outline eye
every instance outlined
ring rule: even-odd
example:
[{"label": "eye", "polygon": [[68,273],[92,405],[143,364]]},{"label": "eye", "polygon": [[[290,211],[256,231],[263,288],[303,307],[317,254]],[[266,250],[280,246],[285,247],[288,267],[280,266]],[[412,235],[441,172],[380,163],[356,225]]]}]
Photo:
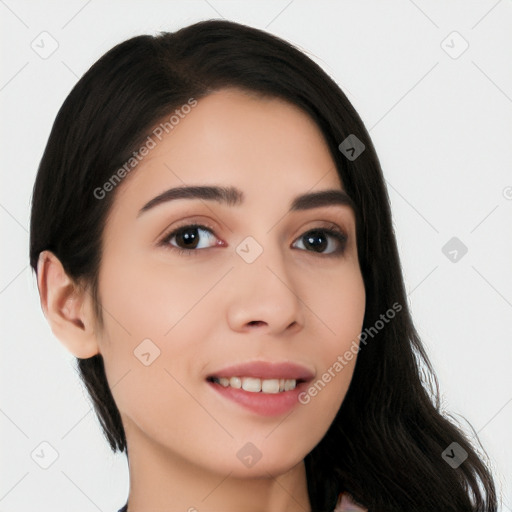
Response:
[{"label": "eye", "polygon": [[171,246],[170,249],[175,249],[182,253],[192,254],[195,249],[203,249],[216,246],[215,237],[212,230],[206,226],[193,224],[180,227],[165,236],[161,243],[162,245]]},{"label": "eye", "polygon": [[327,255],[341,255],[344,251],[348,237],[336,226],[334,226],[329,229],[323,228],[316,228],[308,231],[302,235],[297,241],[303,246],[298,249],[304,249],[310,252],[314,252]]},{"label": "eye", "polygon": [[[193,224],[180,227],[165,235],[160,244],[169,249],[177,251],[181,254],[191,255],[198,252],[198,249],[205,249],[222,245],[222,242],[217,241],[212,229],[206,226],[197,224]],[[317,228],[309,230],[303,234],[297,240],[294,245],[295,247],[308,252],[312,252],[327,256],[333,256],[342,255],[344,251],[348,237],[338,226],[334,225],[329,228]]]}]

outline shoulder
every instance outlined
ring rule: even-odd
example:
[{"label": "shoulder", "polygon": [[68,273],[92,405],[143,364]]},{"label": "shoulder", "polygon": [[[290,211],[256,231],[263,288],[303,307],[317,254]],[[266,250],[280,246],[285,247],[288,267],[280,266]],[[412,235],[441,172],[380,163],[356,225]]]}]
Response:
[{"label": "shoulder", "polygon": [[336,507],[333,512],[367,512],[367,509],[361,507],[356,504],[348,493],[340,493]]}]

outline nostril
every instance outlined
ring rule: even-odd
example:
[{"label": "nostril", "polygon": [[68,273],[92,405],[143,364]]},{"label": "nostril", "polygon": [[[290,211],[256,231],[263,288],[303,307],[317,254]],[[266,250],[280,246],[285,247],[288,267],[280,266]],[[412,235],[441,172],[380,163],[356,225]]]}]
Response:
[{"label": "nostril", "polygon": [[250,324],[248,325],[256,325],[264,323],[265,322],[259,321],[252,321],[248,323]]}]

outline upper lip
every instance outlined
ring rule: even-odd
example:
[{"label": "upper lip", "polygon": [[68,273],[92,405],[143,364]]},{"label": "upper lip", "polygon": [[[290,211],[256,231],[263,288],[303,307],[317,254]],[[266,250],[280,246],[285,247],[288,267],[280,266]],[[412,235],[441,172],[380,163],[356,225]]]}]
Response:
[{"label": "upper lip", "polygon": [[306,367],[300,364],[289,362],[283,362],[279,363],[260,361],[254,361],[230,366],[218,370],[209,374],[208,378],[217,377],[217,378],[224,377],[228,378],[233,376],[244,377],[250,377],[264,379],[294,379],[298,381],[308,381],[313,379],[314,373]]}]

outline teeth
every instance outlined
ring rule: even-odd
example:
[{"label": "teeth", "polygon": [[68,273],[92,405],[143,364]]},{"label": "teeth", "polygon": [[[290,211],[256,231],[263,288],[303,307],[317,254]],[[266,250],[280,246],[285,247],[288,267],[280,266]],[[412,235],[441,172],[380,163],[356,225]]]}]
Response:
[{"label": "teeth", "polygon": [[267,380],[263,380],[261,383],[261,388],[262,392],[267,393],[279,393],[279,379],[271,379]]},{"label": "teeth", "polygon": [[242,387],[245,391],[254,392],[260,392],[262,383],[260,379],[257,378],[245,377],[242,380]]},{"label": "teeth", "polygon": [[285,391],[291,390],[295,389],[296,385],[296,381],[286,380],[285,379],[284,387]]},{"label": "teeth", "polygon": [[295,389],[297,383],[295,379],[262,379],[250,377],[234,377],[228,378],[224,377],[212,379],[224,387],[231,387],[237,389],[242,389],[249,392],[261,392],[270,394],[274,394]]},{"label": "teeth", "polygon": [[239,389],[242,387],[241,379],[238,377],[232,377],[229,379],[229,383],[231,387]]}]

